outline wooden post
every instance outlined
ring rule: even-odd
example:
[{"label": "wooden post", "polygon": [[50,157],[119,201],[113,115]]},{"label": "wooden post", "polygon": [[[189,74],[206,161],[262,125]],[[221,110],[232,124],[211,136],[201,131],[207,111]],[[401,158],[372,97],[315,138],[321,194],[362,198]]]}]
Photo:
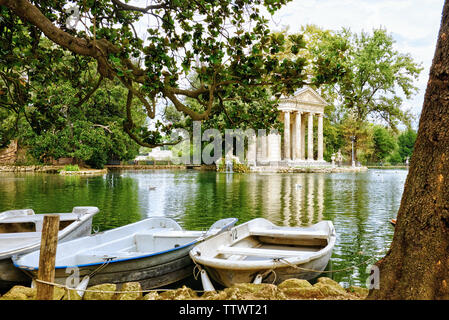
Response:
[{"label": "wooden post", "polygon": [[[56,250],[58,241],[59,221],[59,215],[46,215],[44,216],[41,240],[38,276],[38,280],[53,282],[55,275],[55,264]],[[36,281],[36,285],[37,291],[36,300],[53,300],[54,286],[46,284]]]}]

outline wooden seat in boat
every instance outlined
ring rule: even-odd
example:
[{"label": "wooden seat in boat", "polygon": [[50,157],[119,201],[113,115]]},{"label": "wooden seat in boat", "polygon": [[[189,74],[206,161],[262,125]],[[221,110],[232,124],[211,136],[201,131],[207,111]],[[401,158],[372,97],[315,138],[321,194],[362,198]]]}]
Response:
[{"label": "wooden seat in boat", "polygon": [[265,257],[274,258],[282,258],[297,257],[301,257],[310,254],[310,253],[294,251],[290,250],[281,250],[260,248],[242,247],[231,247],[223,246],[216,251],[220,254],[251,256]]},{"label": "wooden seat in boat", "polygon": [[250,230],[250,234],[256,236],[276,237],[289,238],[315,239],[326,239],[329,237],[329,233],[322,230],[315,230],[309,231],[311,230],[303,231],[298,230],[266,229],[259,229],[255,228]]}]

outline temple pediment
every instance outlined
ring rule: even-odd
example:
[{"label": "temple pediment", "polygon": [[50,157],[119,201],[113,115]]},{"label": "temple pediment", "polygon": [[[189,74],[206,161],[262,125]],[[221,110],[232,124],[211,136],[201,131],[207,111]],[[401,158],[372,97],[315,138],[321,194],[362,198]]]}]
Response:
[{"label": "temple pediment", "polygon": [[316,91],[309,87],[305,87],[297,91],[294,95],[289,97],[281,98],[279,104],[279,110],[291,110],[291,111],[295,110],[306,112],[320,113],[324,113],[324,107],[328,104]]}]

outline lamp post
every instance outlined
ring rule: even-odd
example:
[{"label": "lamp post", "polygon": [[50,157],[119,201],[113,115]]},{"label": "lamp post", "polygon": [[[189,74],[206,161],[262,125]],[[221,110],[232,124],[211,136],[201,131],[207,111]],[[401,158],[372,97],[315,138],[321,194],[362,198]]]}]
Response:
[{"label": "lamp post", "polygon": [[351,136],[352,148],[352,167],[355,167],[354,152],[354,143],[356,139],[356,137],[355,136]]}]

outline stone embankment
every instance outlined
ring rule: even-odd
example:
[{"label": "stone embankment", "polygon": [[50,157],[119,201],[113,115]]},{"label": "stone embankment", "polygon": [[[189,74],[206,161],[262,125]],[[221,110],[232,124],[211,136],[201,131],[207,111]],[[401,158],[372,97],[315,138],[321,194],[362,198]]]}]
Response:
[{"label": "stone embankment", "polygon": [[40,172],[57,173],[59,169],[60,170],[64,168],[64,166],[48,165],[29,165],[25,166],[15,165],[0,165],[0,172]]},{"label": "stone embankment", "polygon": [[356,172],[364,172],[369,169],[366,167],[357,167],[345,166],[341,167],[335,166],[334,167],[330,166],[320,166],[298,167],[278,167],[274,166],[270,167],[271,166],[261,167],[257,167],[252,169],[251,171],[256,172],[263,172],[286,173],[333,173]]},{"label": "stone embankment", "polygon": [[72,171],[67,171],[63,170],[59,171],[59,174],[64,175],[96,175],[100,174],[100,175],[109,173],[107,169],[84,169],[86,170]]},{"label": "stone embankment", "polygon": [[[335,281],[326,277],[320,277],[314,285],[305,280],[295,279],[288,279],[278,285],[268,284],[238,284],[220,291],[206,292],[199,292],[191,289],[185,286],[177,289],[161,291],[142,291],[139,283],[135,282],[126,283],[120,286],[113,284],[102,284],[90,287],[84,292],[83,297],[81,297],[74,291],[59,287],[55,287],[54,294],[54,300],[360,300],[365,299],[368,293],[368,289],[357,287],[350,287],[345,289]],[[0,300],[35,300],[36,294],[36,289],[22,286],[16,286],[0,297]]]}]

